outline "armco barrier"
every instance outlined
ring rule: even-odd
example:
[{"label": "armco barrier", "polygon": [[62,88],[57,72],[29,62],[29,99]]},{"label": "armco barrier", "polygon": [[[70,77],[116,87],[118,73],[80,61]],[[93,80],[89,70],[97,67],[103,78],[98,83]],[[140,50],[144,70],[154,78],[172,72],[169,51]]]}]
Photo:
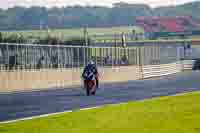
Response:
[{"label": "armco barrier", "polygon": [[183,60],[182,62],[182,66],[183,70],[192,70],[195,63],[195,60]]},{"label": "armco barrier", "polygon": [[181,62],[177,61],[179,62],[167,64],[155,65],[151,65],[143,66],[142,69],[143,78],[148,78],[161,76],[168,75],[180,72],[182,71],[182,67]]}]

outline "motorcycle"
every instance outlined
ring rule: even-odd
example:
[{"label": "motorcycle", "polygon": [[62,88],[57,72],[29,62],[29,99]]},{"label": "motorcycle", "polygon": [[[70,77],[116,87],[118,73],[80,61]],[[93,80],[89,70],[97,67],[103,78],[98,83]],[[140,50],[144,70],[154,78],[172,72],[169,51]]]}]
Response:
[{"label": "motorcycle", "polygon": [[96,94],[96,81],[94,80],[84,80],[84,88],[85,86],[87,96],[94,95]]}]

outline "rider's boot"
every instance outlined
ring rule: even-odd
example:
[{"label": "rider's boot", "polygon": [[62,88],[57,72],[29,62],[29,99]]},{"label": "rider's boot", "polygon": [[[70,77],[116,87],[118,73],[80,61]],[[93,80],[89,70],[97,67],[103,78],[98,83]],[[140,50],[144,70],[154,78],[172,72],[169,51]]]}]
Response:
[{"label": "rider's boot", "polygon": [[94,91],[90,94],[95,95],[96,91]]},{"label": "rider's boot", "polygon": [[99,80],[96,76],[95,80],[96,78],[96,87],[98,90],[99,86]]}]

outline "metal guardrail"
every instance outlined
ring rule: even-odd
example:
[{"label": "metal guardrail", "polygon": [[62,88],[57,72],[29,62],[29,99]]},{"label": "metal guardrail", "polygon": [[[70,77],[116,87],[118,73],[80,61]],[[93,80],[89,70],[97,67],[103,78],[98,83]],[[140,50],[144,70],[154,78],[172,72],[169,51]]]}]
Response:
[{"label": "metal guardrail", "polygon": [[183,70],[192,70],[194,66],[195,62],[195,60],[183,60],[182,62],[182,66]]},{"label": "metal guardrail", "polygon": [[143,78],[157,77],[160,76],[168,75],[176,73],[183,71],[182,70],[181,62],[174,62],[176,63],[165,64],[155,65],[151,65],[143,66]]}]

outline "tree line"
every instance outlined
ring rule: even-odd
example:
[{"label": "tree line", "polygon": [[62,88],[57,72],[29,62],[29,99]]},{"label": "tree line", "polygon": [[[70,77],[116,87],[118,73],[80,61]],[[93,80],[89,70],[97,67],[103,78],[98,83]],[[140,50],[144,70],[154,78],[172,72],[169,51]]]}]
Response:
[{"label": "tree line", "polygon": [[40,7],[36,7],[38,6],[28,8],[22,7],[17,6],[6,10],[0,9],[0,30],[17,30],[36,29],[57,28],[55,29],[67,28],[82,27],[86,26],[91,27],[104,27],[124,25],[134,25],[135,23],[136,17],[141,16],[151,17],[152,16],[168,16],[185,15],[189,15],[195,18],[200,18],[198,13],[200,10],[200,2],[193,2],[181,5],[164,7],[152,8],[147,5],[143,4],[130,4],[121,2],[113,5],[113,7],[93,6],[78,6],[78,5],[59,8],[57,7],[50,8]]},{"label": "tree line", "polygon": [[58,38],[54,36],[49,35],[45,37],[39,38],[34,38],[33,40],[30,38],[24,36],[24,35],[16,33],[13,33],[9,35],[6,35],[0,32],[0,43],[14,43],[23,44],[30,43],[35,44],[52,45],[69,45],[78,46],[82,46],[86,44],[86,40],[87,42],[87,44],[90,45],[92,44],[92,41],[90,37],[87,38],[87,39],[83,37],[78,37],[62,39]]}]

